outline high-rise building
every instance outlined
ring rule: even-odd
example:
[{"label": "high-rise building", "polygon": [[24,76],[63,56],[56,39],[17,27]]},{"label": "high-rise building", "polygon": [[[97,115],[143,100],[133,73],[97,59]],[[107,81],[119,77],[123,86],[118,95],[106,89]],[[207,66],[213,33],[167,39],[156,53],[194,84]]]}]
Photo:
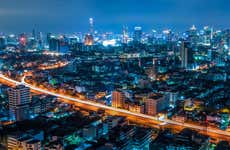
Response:
[{"label": "high-rise building", "polygon": [[128,27],[127,26],[123,26],[122,33],[122,42],[123,44],[127,44],[128,42],[128,37],[129,39],[128,34]]},{"label": "high-rise building", "polygon": [[193,52],[190,42],[183,41],[182,40],[180,53],[181,57],[181,66],[182,68],[186,68],[187,69],[192,68],[193,60]]},{"label": "high-rise building", "polygon": [[47,44],[49,44],[50,39],[52,35],[52,33],[47,33],[46,40]]},{"label": "high-rise building", "polygon": [[145,101],[145,108],[146,114],[154,116],[152,115],[155,115],[169,106],[169,101],[167,97],[163,95],[156,93],[152,94],[150,94],[148,98]]},{"label": "high-rise building", "polygon": [[44,44],[43,41],[43,37],[42,32],[39,32],[38,35],[37,39],[38,41],[38,48],[41,49],[42,49],[44,45],[42,44]]},{"label": "high-rise building", "polygon": [[202,39],[201,40],[203,41],[201,41],[203,45],[208,46],[212,45],[211,44],[211,42],[213,38],[213,28],[207,27],[209,26],[205,26],[202,32],[202,37],[201,35]]},{"label": "high-rise building", "polygon": [[36,31],[34,28],[32,31],[32,37],[36,40],[37,40]]},{"label": "high-rise building", "polygon": [[112,96],[112,107],[121,108],[125,107],[124,106],[125,100],[125,94],[121,91],[116,90],[118,91],[113,91]]},{"label": "high-rise building", "polygon": [[141,42],[142,36],[142,27],[135,27],[134,30],[134,34],[133,38],[134,42]]},{"label": "high-rise building", "polygon": [[37,42],[34,37],[29,37],[27,41],[27,47],[30,49],[35,49],[37,46]]},{"label": "high-rise building", "polygon": [[54,51],[59,51],[60,49],[60,42],[58,38],[54,36],[51,35],[49,38],[49,42],[48,40],[49,44],[49,50]]},{"label": "high-rise building", "polygon": [[24,120],[29,118],[29,105],[31,101],[31,98],[30,91],[29,87],[25,87],[24,85],[19,85],[14,88],[10,88],[8,89],[9,103],[9,109],[16,121],[19,121]]},{"label": "high-rise building", "polygon": [[192,45],[196,46],[199,40],[199,37],[197,33],[197,30],[194,24],[189,30],[188,33],[188,41],[190,41]]}]

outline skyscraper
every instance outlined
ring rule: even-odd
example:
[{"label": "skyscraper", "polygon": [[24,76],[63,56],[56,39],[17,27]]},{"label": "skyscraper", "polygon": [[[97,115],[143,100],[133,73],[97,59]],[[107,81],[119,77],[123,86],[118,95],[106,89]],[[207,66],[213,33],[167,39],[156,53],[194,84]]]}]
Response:
[{"label": "skyscraper", "polygon": [[37,40],[36,31],[34,28],[32,31],[32,37],[36,40]]},{"label": "skyscraper", "polygon": [[123,44],[127,44],[128,42],[128,27],[127,26],[123,26],[122,33],[122,42]]},{"label": "skyscraper", "polygon": [[133,38],[134,42],[141,42],[142,36],[142,27],[135,27],[134,30],[134,34]]},{"label": "skyscraper", "polygon": [[41,49],[42,49],[44,45],[42,44],[44,44],[43,41],[43,36],[42,32],[39,32],[38,35],[37,40],[38,38],[38,48]]},{"label": "skyscraper", "polygon": [[187,69],[191,68],[193,61],[193,52],[190,42],[183,41],[182,40],[180,53],[181,57],[181,67]]},{"label": "skyscraper", "polygon": [[19,121],[24,120],[29,118],[29,105],[31,101],[31,98],[30,91],[29,87],[25,87],[24,85],[19,85],[14,88],[10,88],[8,89],[9,103],[9,108],[10,112],[14,115],[12,116],[15,117],[16,121]]},{"label": "skyscraper", "polygon": [[59,51],[60,49],[60,40],[56,37],[51,35],[49,38],[49,50],[54,51]]},{"label": "skyscraper", "polygon": [[213,28],[211,28],[207,26],[205,26],[203,31],[202,38],[202,44],[206,46],[210,46],[211,44],[211,42],[213,38]]},{"label": "skyscraper", "polygon": [[188,41],[190,41],[193,46],[197,46],[197,44],[199,40],[199,36],[197,34],[197,30],[194,24],[189,30],[188,33]]}]

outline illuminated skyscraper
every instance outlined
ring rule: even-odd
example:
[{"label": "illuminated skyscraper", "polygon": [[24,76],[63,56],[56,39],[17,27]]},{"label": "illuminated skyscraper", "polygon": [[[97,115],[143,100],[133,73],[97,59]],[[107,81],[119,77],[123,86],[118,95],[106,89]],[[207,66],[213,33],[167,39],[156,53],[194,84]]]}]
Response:
[{"label": "illuminated skyscraper", "polygon": [[128,42],[128,37],[129,39],[128,34],[128,27],[127,26],[123,26],[122,35],[122,42],[123,44],[127,44]]},{"label": "illuminated skyscraper", "polygon": [[60,42],[58,38],[54,36],[51,35],[49,38],[49,42],[48,40],[49,44],[49,50],[54,51],[59,51],[60,49]]},{"label": "illuminated skyscraper", "polygon": [[93,38],[94,32],[94,22],[93,18],[89,18],[89,27],[90,25],[89,29],[89,33],[85,35],[84,41],[84,45],[87,46],[92,46],[94,43],[94,36]]},{"label": "illuminated skyscraper", "polygon": [[181,57],[181,67],[187,69],[189,69],[191,66],[193,62],[193,52],[190,42],[187,42],[183,41],[182,40],[180,53]]},{"label": "illuminated skyscraper", "polygon": [[211,45],[211,41],[213,37],[213,28],[211,28],[207,26],[205,26],[202,34],[202,44],[206,46],[210,46]]},{"label": "illuminated skyscraper", "polygon": [[133,38],[134,42],[141,42],[142,36],[142,27],[135,27],[134,30],[134,34]]},{"label": "illuminated skyscraper", "polygon": [[196,46],[198,42],[199,38],[199,36],[197,34],[197,30],[194,24],[189,30],[188,33],[188,41],[190,41],[192,45]]},{"label": "illuminated skyscraper", "polygon": [[9,109],[11,113],[12,113],[16,120],[17,121],[19,121],[24,120],[29,118],[29,105],[31,101],[31,98],[30,91],[29,87],[25,87],[24,85],[19,85],[15,87],[17,88],[10,88],[8,89],[9,103]]},{"label": "illuminated skyscraper", "polygon": [[34,28],[32,31],[32,36],[36,41],[37,36],[36,35],[36,30]]},{"label": "illuminated skyscraper", "polygon": [[38,38],[38,48],[41,49],[42,49],[44,45],[42,44],[44,44],[43,41],[43,37],[42,32],[39,32],[38,35],[37,40]]}]

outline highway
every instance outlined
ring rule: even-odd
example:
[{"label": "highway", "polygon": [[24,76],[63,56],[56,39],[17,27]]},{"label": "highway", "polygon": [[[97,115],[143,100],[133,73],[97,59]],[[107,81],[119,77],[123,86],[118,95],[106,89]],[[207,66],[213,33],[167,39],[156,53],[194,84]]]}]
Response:
[{"label": "highway", "polygon": [[92,106],[103,109],[114,111],[120,113],[126,114],[127,116],[138,117],[148,120],[153,120],[159,122],[159,125],[163,123],[165,123],[180,126],[198,130],[209,133],[213,133],[224,136],[229,136],[230,138],[230,132],[225,131],[214,128],[201,126],[202,125],[196,125],[194,124],[177,122],[172,120],[166,119],[159,119],[158,117],[146,115],[147,114],[136,113],[128,111],[128,110],[116,108],[108,106],[98,103],[92,101],[75,98],[61,94],[49,91],[44,89],[38,88],[25,82],[24,83],[24,78],[22,78],[22,82],[17,81],[9,78],[1,74],[0,75],[0,79],[2,79],[8,82],[15,84],[23,84],[33,90],[42,93],[54,96],[60,98],[75,102],[87,105]]}]

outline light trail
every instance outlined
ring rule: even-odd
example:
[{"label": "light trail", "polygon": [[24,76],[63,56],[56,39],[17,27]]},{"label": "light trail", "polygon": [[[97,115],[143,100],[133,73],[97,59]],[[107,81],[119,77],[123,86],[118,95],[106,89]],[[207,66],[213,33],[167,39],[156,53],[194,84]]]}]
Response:
[{"label": "light trail", "polygon": [[35,87],[35,86],[29,84],[24,81],[24,77],[22,78],[22,82],[19,82],[17,81],[4,76],[5,75],[0,74],[0,78],[1,78],[9,82],[16,84],[23,84],[33,90],[46,94],[61,98],[72,101],[92,106],[103,109],[110,110],[117,112],[123,113],[131,116],[140,117],[144,119],[148,119],[156,121],[160,122],[159,123],[159,125],[163,123],[166,123],[181,126],[194,129],[203,131],[217,134],[226,136],[230,136],[230,132],[225,131],[209,127],[208,127],[197,125],[187,123],[183,123],[175,121],[168,119],[160,119],[157,117],[151,116],[144,114],[131,112],[127,110],[123,109],[116,108],[105,105],[91,101],[78,99],[79,98],[75,98],[68,96],[67,96],[53,92],[51,92],[47,90]]}]

